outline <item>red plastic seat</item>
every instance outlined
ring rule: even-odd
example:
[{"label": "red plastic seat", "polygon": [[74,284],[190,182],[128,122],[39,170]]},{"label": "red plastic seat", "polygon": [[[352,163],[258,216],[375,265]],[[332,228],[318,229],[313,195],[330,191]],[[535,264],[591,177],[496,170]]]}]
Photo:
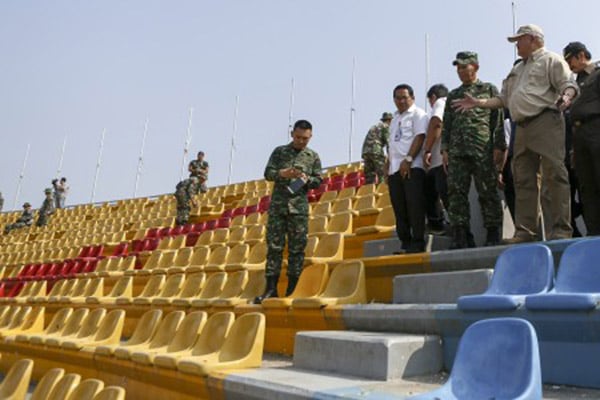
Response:
[{"label": "red plastic seat", "polygon": [[59,271],[63,264],[64,263],[52,263],[50,268],[47,271],[44,277],[40,278],[40,280],[44,279],[53,278],[57,275]]},{"label": "red plastic seat", "polygon": [[75,260],[68,260],[63,263],[62,267],[57,274],[57,278],[61,279],[65,279],[69,274],[72,268],[79,262]]},{"label": "red plastic seat", "polygon": [[245,216],[252,214],[256,212],[258,212],[259,208],[258,204],[254,204],[254,205],[247,206],[245,209],[244,215],[247,215]]},{"label": "red plastic seat", "polygon": [[164,227],[159,230],[158,235],[159,238],[163,238],[167,236],[170,236],[172,228],[170,227]]},{"label": "red plastic seat", "polygon": [[178,225],[170,230],[170,236],[175,236],[180,235],[183,229],[184,225]]},{"label": "red plastic seat", "polygon": [[356,177],[350,180],[345,181],[345,187],[358,187],[362,186],[361,179],[361,177],[360,176],[356,176]]},{"label": "red plastic seat", "polygon": [[205,229],[206,231],[206,222],[202,221],[204,222],[197,223],[192,225],[192,227],[191,232],[196,233],[202,233]]},{"label": "red plastic seat", "polygon": [[40,280],[44,279],[50,269],[53,265],[52,263],[45,263],[40,265],[38,269],[29,277],[25,280]]},{"label": "red plastic seat", "polygon": [[336,182],[344,181],[345,177],[345,176],[341,174],[339,175],[335,175],[332,177],[331,178],[331,184],[338,183]]},{"label": "red plastic seat", "polygon": [[358,171],[354,171],[347,174],[344,179],[346,182],[355,180],[360,178],[360,172]]},{"label": "red plastic seat", "polygon": [[27,276],[28,272],[32,268],[34,264],[25,264],[21,269],[16,276],[4,278],[4,281],[12,282],[13,281],[18,281],[22,279],[22,277]]},{"label": "red plastic seat", "polygon": [[181,228],[180,234],[182,234],[186,235],[192,231],[193,225],[194,224],[188,224],[180,226]]},{"label": "red plastic seat", "polygon": [[214,219],[212,220],[206,221],[206,226],[205,230],[212,230],[216,228],[218,220]]},{"label": "red plastic seat", "polygon": [[329,188],[329,191],[339,191],[343,189],[344,189],[345,185],[343,180],[341,180],[332,183]]},{"label": "red plastic seat", "polygon": [[217,223],[216,228],[229,228],[231,220],[230,218],[222,218],[224,217],[217,219]]},{"label": "red plastic seat", "polygon": [[128,242],[120,242],[115,248],[111,254],[110,257],[122,257],[127,255],[129,244]]},{"label": "red plastic seat", "polygon": [[231,218],[233,213],[233,209],[226,209],[228,210],[224,210],[220,217],[221,218]]},{"label": "red plastic seat", "polygon": [[14,297],[18,295],[23,288],[25,282],[20,281],[22,282],[16,282],[12,287],[9,292],[7,296],[8,297]]},{"label": "red plastic seat", "polygon": [[150,228],[147,232],[145,237],[148,238],[157,238],[158,236],[159,228]]},{"label": "red plastic seat", "polygon": [[196,232],[191,232],[186,235],[186,241],[185,246],[188,247],[193,247],[196,243],[198,239],[201,234]]},{"label": "red plastic seat", "polygon": [[84,269],[88,262],[87,261],[77,260],[72,266],[69,270],[69,272],[63,277],[66,278],[73,278]]},{"label": "red plastic seat", "polygon": [[246,207],[238,207],[233,210],[231,215],[230,218],[232,218],[236,216],[243,215],[247,215],[246,212]]},{"label": "red plastic seat", "polygon": [[79,254],[76,258],[82,258],[89,257],[90,251],[91,253],[92,246],[84,246],[81,250]]}]

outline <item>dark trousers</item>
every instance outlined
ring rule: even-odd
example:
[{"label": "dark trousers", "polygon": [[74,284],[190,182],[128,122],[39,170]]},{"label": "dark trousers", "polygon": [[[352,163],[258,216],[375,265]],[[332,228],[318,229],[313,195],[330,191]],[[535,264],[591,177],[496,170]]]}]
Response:
[{"label": "dark trousers", "polygon": [[579,180],[581,194],[583,206],[583,216],[587,231],[587,235],[600,235],[600,125],[600,119],[596,119],[577,127],[574,134],[574,141],[575,163],[576,173]]},{"label": "dark trousers", "polygon": [[410,172],[410,178],[402,178],[399,172],[389,176],[388,182],[390,198],[396,219],[396,229],[398,237],[402,242],[403,249],[408,250],[420,251],[424,250],[425,216],[425,202],[424,189],[425,171],[420,168],[412,168]]},{"label": "dark trousers", "polygon": [[438,166],[427,171],[425,175],[424,186],[424,190],[426,206],[426,213],[428,221],[432,225],[436,225],[439,227],[443,227],[443,216],[442,209],[447,207],[448,203],[446,175],[442,166]]},{"label": "dark trousers", "polygon": [[509,209],[513,222],[515,219],[515,191],[513,178],[512,171],[512,155],[508,155],[502,174],[504,186],[503,192],[504,192],[505,201]]}]

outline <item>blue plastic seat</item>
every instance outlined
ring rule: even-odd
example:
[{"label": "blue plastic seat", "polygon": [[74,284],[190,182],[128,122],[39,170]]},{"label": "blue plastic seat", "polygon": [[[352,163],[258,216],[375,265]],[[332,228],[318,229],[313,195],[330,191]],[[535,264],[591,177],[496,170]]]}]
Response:
[{"label": "blue plastic seat", "polygon": [[463,400],[467,399],[522,400],[542,400],[542,390],[540,360],[536,333],[532,325],[525,320],[514,318],[499,318],[478,321],[468,328],[461,339],[449,379],[441,388],[431,392],[410,397],[411,400]]},{"label": "blue plastic seat", "polygon": [[600,259],[600,238],[581,240],[571,245],[565,249],[561,258],[554,288],[545,294],[527,296],[525,304],[526,308],[532,310],[552,310],[589,311],[595,309],[600,302],[600,268],[598,264]]},{"label": "blue plastic seat", "polygon": [[462,296],[457,301],[457,308],[464,311],[507,311],[514,310],[524,303],[526,295],[544,293],[552,288],[554,272],[554,263],[551,251],[548,247],[542,244],[530,244],[507,248],[498,258],[495,265],[494,272],[489,288],[483,294]]}]

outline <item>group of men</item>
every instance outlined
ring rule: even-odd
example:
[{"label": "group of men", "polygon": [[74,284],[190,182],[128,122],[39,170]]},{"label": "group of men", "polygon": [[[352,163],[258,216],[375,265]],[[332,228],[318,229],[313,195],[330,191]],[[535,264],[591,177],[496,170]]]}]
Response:
[{"label": "group of men", "polygon": [[[38,211],[38,217],[36,222],[36,226],[41,227],[47,225],[49,218],[55,211],[55,198],[52,189],[46,188],[44,191],[45,197],[41,207]],[[14,223],[5,225],[4,234],[8,234],[13,230],[23,228],[32,225],[34,220],[34,212],[30,203],[26,201],[23,205],[23,212]]]},{"label": "group of men", "polygon": [[176,185],[175,196],[177,204],[177,208],[176,225],[180,226],[188,223],[190,215],[191,209],[197,205],[194,199],[198,193],[207,193],[207,187],[206,182],[208,178],[209,164],[204,158],[205,155],[203,151],[197,152],[197,158],[191,161],[188,166],[189,178],[182,180]]},{"label": "group of men", "polygon": [[[432,109],[428,115],[414,104],[414,92],[408,84],[397,85],[392,94],[397,111],[393,114],[383,113],[380,123],[371,128],[365,139],[362,152],[367,183],[388,181],[391,201],[396,218],[396,231],[406,253],[424,251],[425,220],[433,231],[440,230],[443,219],[439,205],[446,209],[452,232],[452,249],[474,246],[471,234],[468,195],[472,178],[479,195],[484,225],[487,230],[486,245],[500,244],[503,214],[497,188],[510,183],[502,174],[506,169],[507,150],[510,144],[512,152],[512,177],[514,184],[515,235],[504,242],[509,243],[529,242],[542,237],[540,219],[542,206],[548,240],[572,237],[569,175],[565,166],[565,128],[571,128],[573,133],[571,156],[578,180],[585,224],[589,235],[600,235],[600,160],[595,156],[600,145],[600,85],[598,65],[591,62],[590,51],[581,42],[572,42],[565,47],[562,57],[545,49],[543,29],[535,25],[524,25],[507,41],[516,43],[520,58],[504,81],[500,92],[493,84],[478,80],[479,61],[476,52],[460,51],[453,62],[462,85],[450,92],[442,85],[435,85],[426,93]],[[505,110],[512,120],[515,131],[505,134]],[[566,110],[569,123],[566,127],[564,115]],[[547,200],[540,203],[540,192]],[[571,72],[578,74],[576,82]]]}]

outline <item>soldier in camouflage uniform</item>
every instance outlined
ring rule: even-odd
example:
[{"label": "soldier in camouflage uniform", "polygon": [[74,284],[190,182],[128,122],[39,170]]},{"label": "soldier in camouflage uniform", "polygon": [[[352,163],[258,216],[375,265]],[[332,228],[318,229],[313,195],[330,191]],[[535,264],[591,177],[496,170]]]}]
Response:
[{"label": "soldier in camouflage uniform", "polygon": [[176,186],[176,190],[174,194],[177,204],[177,208],[176,225],[184,225],[188,223],[192,205],[193,207],[197,206],[194,200],[194,196],[199,192],[202,183],[201,179],[196,176],[193,176],[180,182]]},{"label": "soldier in camouflage uniform", "polygon": [[255,303],[261,303],[264,298],[277,297],[277,283],[279,278],[286,239],[288,243],[288,284],[286,292],[286,297],[293,292],[302,269],[304,260],[304,251],[307,243],[309,206],[307,196],[307,191],[320,185],[322,181],[321,174],[321,162],[318,154],[307,146],[312,136],[312,125],[307,120],[300,120],[295,123],[292,133],[292,142],[286,145],[275,148],[270,157],[264,173],[265,179],[274,183],[269,212],[266,237],[268,249],[266,264],[266,289],[264,294],[255,299]]},{"label": "soldier in camouflage uniform", "polygon": [[0,211],[2,211],[4,203],[4,199],[1,192],[0,193]]},{"label": "soldier in camouflage uniform", "polygon": [[53,191],[48,187],[44,192],[46,197],[41,207],[38,212],[38,218],[36,222],[36,226],[41,227],[47,225],[49,217],[55,211]]},{"label": "soldier in camouflage uniform", "polygon": [[475,109],[464,112],[455,111],[452,105],[452,100],[461,99],[467,94],[475,98],[493,98],[499,94],[494,85],[480,81],[477,77],[479,64],[477,53],[466,51],[458,53],[453,63],[457,68],[457,72],[463,84],[449,93],[444,114],[441,149],[443,158],[443,163],[448,172],[449,219],[453,229],[453,243],[451,248],[467,248],[467,235],[470,225],[469,204],[468,197],[472,176],[478,193],[484,222],[487,231],[486,246],[500,244],[500,230],[503,215],[500,200],[497,192],[498,172],[502,170],[502,165],[494,165],[499,157],[503,163],[504,158],[496,155],[503,155],[507,148],[502,126],[503,116],[502,110]]},{"label": "soldier in camouflage uniform", "polygon": [[197,159],[193,160],[189,163],[188,170],[190,173],[190,177],[197,177],[201,180],[200,188],[200,192],[205,193],[207,192],[207,187],[205,183],[208,178],[209,165],[207,161],[204,160],[204,152],[200,151],[197,155]]},{"label": "soldier in camouflage uniform", "polygon": [[384,112],[379,123],[371,127],[366,136],[362,148],[362,157],[364,164],[365,183],[380,183],[385,181],[385,165],[386,156],[384,150],[387,149],[389,141],[389,125],[393,116],[390,112]]},{"label": "soldier in camouflage uniform", "polygon": [[4,231],[5,234],[8,234],[10,231],[32,225],[34,215],[30,203],[27,202],[22,205],[24,210],[20,217],[12,224],[6,225]]}]

